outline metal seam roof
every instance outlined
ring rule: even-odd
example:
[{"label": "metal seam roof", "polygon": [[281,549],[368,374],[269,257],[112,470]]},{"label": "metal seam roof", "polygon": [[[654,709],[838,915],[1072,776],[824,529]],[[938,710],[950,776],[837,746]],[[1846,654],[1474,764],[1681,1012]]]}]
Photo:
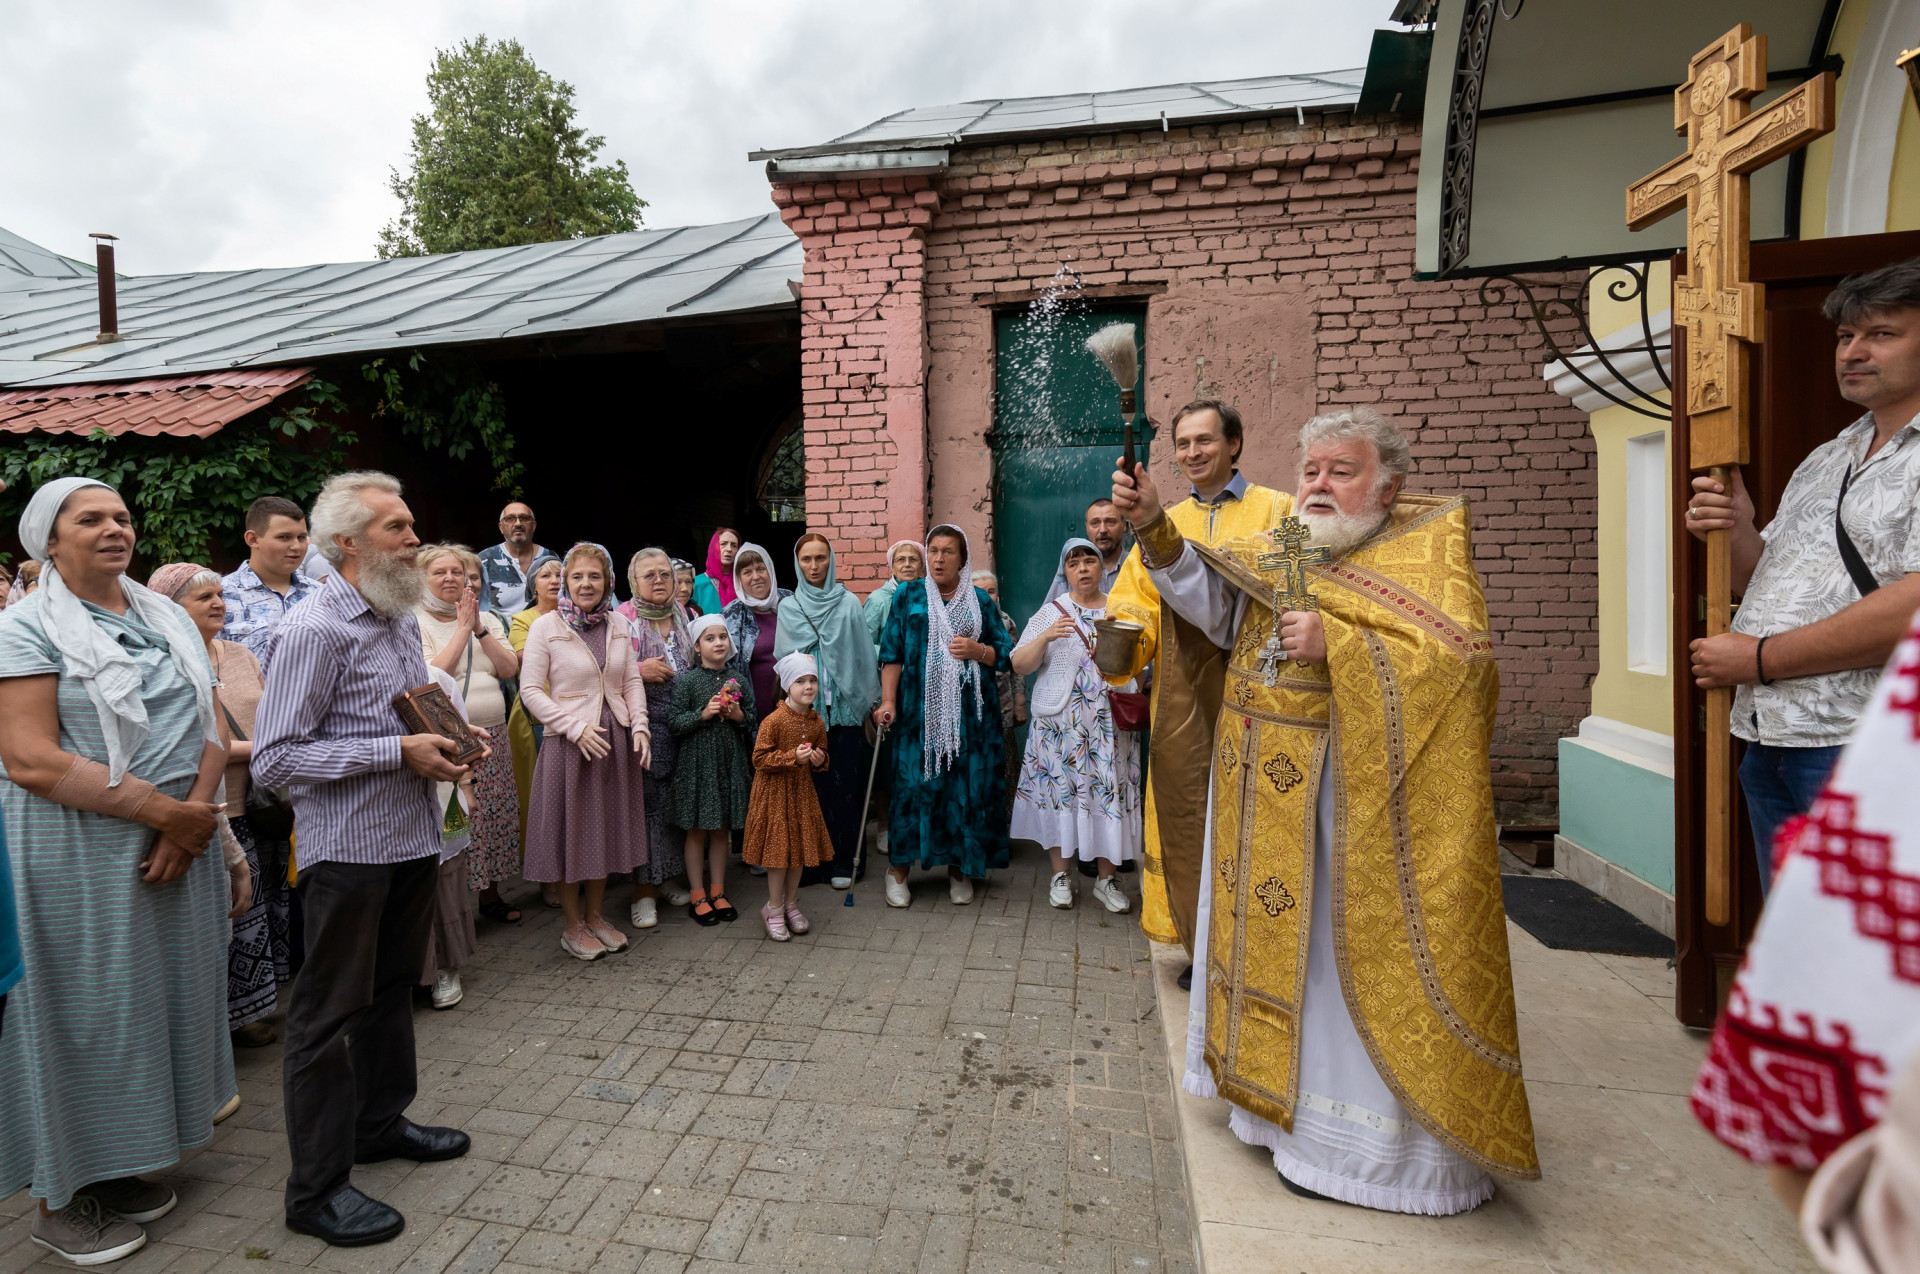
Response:
[{"label": "metal seam roof", "polygon": [[35,432],[89,434],[101,428],[113,434],[162,435],[203,438],[311,379],[314,369],[302,367],[230,372],[116,383],[70,385],[0,392],[0,433]]},{"label": "metal seam roof", "polygon": [[4,229],[0,229],[0,288],[11,287],[29,278],[94,278],[94,272],[82,263],[52,252]]},{"label": "metal seam roof", "polygon": [[1357,103],[1364,78],[1364,67],[1233,80],[1162,85],[1103,92],[982,100],[903,110],[821,144],[750,152],[749,159],[788,159],[920,147],[976,145],[1022,137],[1112,131],[1160,124],[1164,114],[1168,127],[1310,109],[1318,111],[1350,109]]},{"label": "metal seam roof", "polygon": [[406,347],[460,344],[559,334],[662,320],[794,307],[789,281],[801,278],[804,251],[776,211],[739,221],[424,257],[284,268],[121,277],[117,293],[123,341],[99,343],[95,277],[23,277],[0,260],[0,385],[50,385],[118,381],[298,362]]}]

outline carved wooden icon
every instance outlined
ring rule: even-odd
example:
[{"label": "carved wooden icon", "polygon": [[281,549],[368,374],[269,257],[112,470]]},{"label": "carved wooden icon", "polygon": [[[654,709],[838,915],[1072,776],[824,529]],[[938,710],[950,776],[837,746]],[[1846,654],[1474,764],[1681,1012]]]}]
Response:
[{"label": "carved wooden icon", "polygon": [[[1687,218],[1686,272],[1673,279],[1673,323],[1686,330],[1686,401],[1690,433],[1689,467],[1727,481],[1730,466],[1747,462],[1751,408],[1748,391],[1750,351],[1764,340],[1764,286],[1750,281],[1750,173],[1833,130],[1835,76],[1825,71],[1756,112],[1748,101],[1766,86],[1766,38],[1742,23],[1691,59],[1688,78],[1675,92],[1675,130],[1687,139],[1686,153],[1626,189],[1626,218],[1630,229],[1640,230],[1685,207]],[[1731,916],[1732,848],[1730,690],[1707,691],[1706,754],[1706,915],[1711,924],[1726,924]],[[1731,624],[1731,532],[1715,532],[1707,540],[1707,632],[1723,634]]]}]

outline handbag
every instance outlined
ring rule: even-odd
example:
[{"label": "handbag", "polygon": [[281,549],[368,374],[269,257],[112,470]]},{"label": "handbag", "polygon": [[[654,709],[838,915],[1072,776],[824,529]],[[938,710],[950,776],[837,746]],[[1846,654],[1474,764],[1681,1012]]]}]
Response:
[{"label": "handbag", "polygon": [[[248,776],[243,808],[249,825],[257,840],[267,843],[277,843],[287,840],[293,832],[294,816],[292,808],[277,790],[255,782]],[[230,710],[223,701],[221,707],[233,734],[239,741],[247,741],[247,735],[242,731]]]},{"label": "handbag", "polygon": [[[1149,697],[1145,693],[1117,690],[1109,687],[1106,695],[1116,731],[1139,732],[1147,728],[1149,720]],[[1093,645],[1076,621],[1073,627],[1091,660],[1093,653]],[[1071,619],[1071,615],[1056,599],[1051,604]]]}]

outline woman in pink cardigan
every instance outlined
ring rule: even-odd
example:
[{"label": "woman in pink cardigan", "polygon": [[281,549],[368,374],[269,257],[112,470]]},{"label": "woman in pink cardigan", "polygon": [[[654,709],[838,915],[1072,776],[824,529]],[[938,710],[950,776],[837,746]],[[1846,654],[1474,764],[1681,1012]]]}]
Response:
[{"label": "woman in pink cardigan", "polygon": [[628,937],[601,914],[608,875],[645,865],[648,851],[642,780],[651,759],[645,685],[636,666],[629,622],[612,608],[612,562],[599,544],[580,543],[566,554],[558,608],[533,622],[523,651],[521,701],[545,728],[533,778],[523,874],[529,881],[555,882],[567,924],[560,943],[569,954],[586,961],[627,949]]}]

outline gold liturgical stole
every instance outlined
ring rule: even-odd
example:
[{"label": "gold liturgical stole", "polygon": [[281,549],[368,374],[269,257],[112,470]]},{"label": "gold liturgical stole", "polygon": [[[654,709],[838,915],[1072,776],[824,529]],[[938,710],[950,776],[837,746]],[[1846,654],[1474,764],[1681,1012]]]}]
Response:
[{"label": "gold liturgical stole", "polygon": [[[1205,1055],[1222,1097],[1289,1130],[1298,1097],[1300,1008],[1307,978],[1318,786],[1324,773],[1335,788],[1331,878],[1332,943],[1343,993],[1355,1028],[1384,1083],[1437,1140],[1487,1170],[1527,1180],[1540,1175],[1521,1069],[1490,784],[1489,750],[1498,702],[1498,675],[1464,499],[1402,494],[1383,531],[1340,560],[1307,571],[1327,634],[1328,664],[1261,666],[1277,576],[1286,566],[1268,535],[1196,547],[1211,567],[1250,597],[1228,664],[1213,750],[1212,921],[1205,957],[1208,1003]],[[1170,527],[1145,550],[1158,562],[1179,551]]]}]

